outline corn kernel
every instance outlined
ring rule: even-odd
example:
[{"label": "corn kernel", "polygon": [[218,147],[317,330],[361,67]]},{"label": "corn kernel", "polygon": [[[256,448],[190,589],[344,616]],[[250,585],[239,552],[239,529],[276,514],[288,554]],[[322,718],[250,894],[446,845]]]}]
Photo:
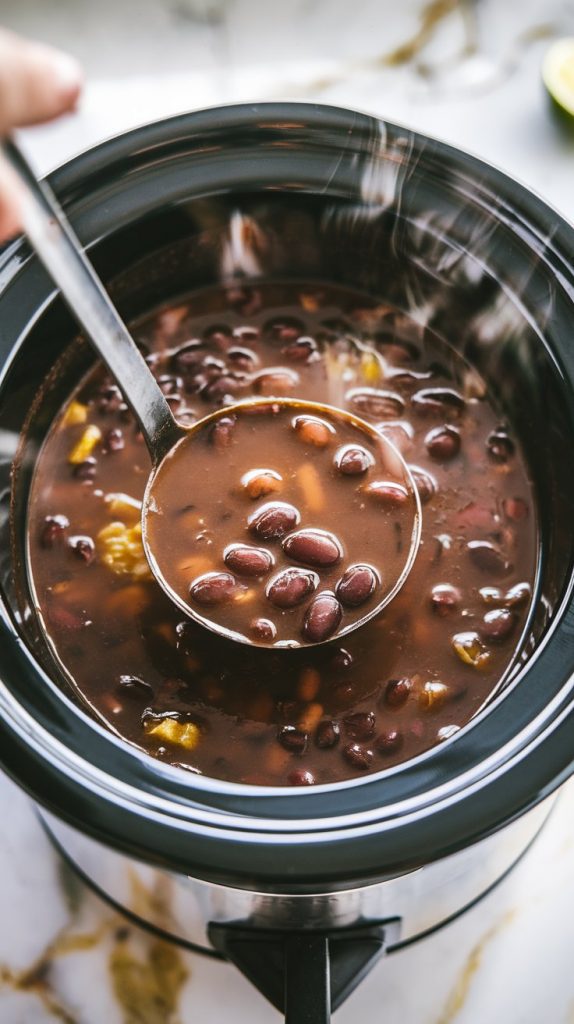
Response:
[{"label": "corn kernel", "polygon": [[102,440],[102,434],[100,430],[96,425],[91,424],[87,426],[82,435],[72,449],[68,457],[69,463],[76,465],[82,463],[91,456],[95,447]]},{"label": "corn kernel", "polygon": [[316,294],[302,292],[299,296],[300,306],[308,313],[315,313],[319,308],[319,300]]},{"label": "corn kernel", "polygon": [[122,515],[139,517],[141,513],[142,503],[136,499],[124,493],[119,492],[117,493],[110,493],[106,495],[104,500],[107,508],[110,513],[116,516]]},{"label": "corn kernel", "polygon": [[379,382],[381,378],[381,366],[378,358],[374,353],[364,352],[361,357],[361,369],[363,380],[368,384],[373,385]]},{"label": "corn kernel", "polygon": [[479,670],[487,667],[491,659],[491,652],[485,647],[477,633],[471,632],[462,632],[454,635],[452,639],[452,645],[459,658],[466,664]]},{"label": "corn kernel", "polygon": [[139,522],[129,528],[122,522],[116,521],[101,529],[96,538],[101,561],[114,573],[120,575],[126,574],[131,576],[135,579],[150,579],[152,574],[147,561],[143,547],[141,526]]},{"label": "corn kernel", "polygon": [[312,666],[307,666],[302,670],[298,680],[297,693],[298,698],[303,701],[308,702],[314,701],[319,691],[321,683],[321,676],[318,670]]},{"label": "corn kernel", "polygon": [[299,729],[308,733],[313,733],[324,715],[324,707],[320,704],[316,702],[314,703],[309,703],[302,713],[297,723]]},{"label": "corn kernel", "polygon": [[65,428],[69,426],[77,425],[86,423],[87,420],[88,410],[87,406],[76,401],[72,401],[65,410],[60,422],[60,427]]},{"label": "corn kernel", "polygon": [[167,742],[190,751],[196,747],[200,738],[200,730],[196,724],[189,722],[182,723],[170,718],[166,718],[156,724],[146,724],[145,728],[148,736],[151,736],[163,742]]}]

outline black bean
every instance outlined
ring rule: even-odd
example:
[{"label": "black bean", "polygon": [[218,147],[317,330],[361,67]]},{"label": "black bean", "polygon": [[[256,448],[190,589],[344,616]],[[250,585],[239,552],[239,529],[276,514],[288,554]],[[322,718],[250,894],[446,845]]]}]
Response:
[{"label": "black bean", "polygon": [[516,623],[516,614],[507,608],[493,609],[485,614],[480,629],[480,633],[484,640],[494,643],[501,643],[505,641],[514,630]]},{"label": "black bean", "polygon": [[122,430],[118,428],[112,428],[105,435],[103,445],[105,451],[114,452],[123,450],[125,444]]},{"label": "black bean", "polygon": [[204,339],[209,345],[214,346],[221,350],[225,350],[231,342],[234,333],[228,325],[224,324],[216,324],[209,327],[204,333]]},{"label": "black bean", "polygon": [[371,750],[367,749],[356,743],[352,743],[345,746],[342,751],[344,757],[350,765],[359,770],[367,770],[372,764],[373,758],[373,754]]},{"label": "black bean", "polygon": [[355,411],[362,415],[367,415],[379,420],[397,419],[405,412],[405,404],[401,396],[393,392],[368,387],[353,389],[347,393],[346,399]]},{"label": "black bean", "polygon": [[336,585],[336,595],[343,605],[347,607],[357,607],[363,604],[373,593],[379,581],[375,570],[367,565],[356,564],[349,567]]},{"label": "black bean", "polygon": [[491,460],[497,463],[502,464],[506,463],[513,455],[515,451],[515,447],[514,443],[505,430],[500,428],[491,432],[486,442],[487,453]]},{"label": "black bean", "polygon": [[261,577],[270,571],[274,560],[272,554],[267,550],[246,545],[235,544],[230,546],[225,552],[224,561],[227,567],[240,576],[253,577]]},{"label": "black bean", "polygon": [[403,735],[398,729],[390,729],[380,733],[376,738],[374,742],[374,746],[378,753],[384,756],[392,754],[399,750],[403,743]]},{"label": "black bean", "polygon": [[531,596],[531,586],[526,582],[522,582],[515,585],[508,590],[504,596],[504,604],[512,607],[521,605],[527,603]]},{"label": "black bean", "polygon": [[371,499],[383,508],[390,509],[397,509],[404,506],[409,501],[409,493],[403,485],[390,481],[382,481],[372,481],[363,488],[364,493]]},{"label": "black bean", "polygon": [[158,376],[157,381],[161,389],[165,396],[172,395],[180,391],[183,386],[183,381],[180,377],[168,374]]},{"label": "black bean", "polygon": [[338,744],[340,737],[340,729],[338,723],[331,719],[325,719],[320,721],[316,729],[315,736],[315,742],[317,746],[322,749],[330,749]]},{"label": "black bean", "polygon": [[481,570],[486,573],[490,573],[498,577],[506,575],[512,570],[512,565],[505,557],[498,547],[487,541],[472,541],[467,544],[467,549],[470,557],[474,564]]},{"label": "black bean", "polygon": [[195,602],[203,606],[213,606],[221,604],[231,599],[237,588],[237,582],[231,574],[223,572],[209,572],[193,581],[189,589],[190,595]]},{"label": "black bean", "polygon": [[350,737],[361,740],[366,739],[374,734],[376,723],[376,718],[373,712],[355,712],[345,716],[343,723],[345,731]]},{"label": "black bean", "polygon": [[107,415],[112,414],[118,411],[123,402],[123,396],[119,388],[115,384],[101,386],[96,393],[96,406],[101,415]]},{"label": "black bean", "polygon": [[74,466],[73,475],[78,479],[85,482],[92,481],[95,479],[97,471],[97,459],[93,456],[89,456],[86,460]]},{"label": "black bean", "polygon": [[305,443],[318,448],[323,448],[330,444],[336,433],[333,427],[328,423],[318,417],[310,416],[296,416],[293,421],[293,427],[301,440]]},{"label": "black bean", "polygon": [[291,608],[302,602],[309,594],[313,593],[319,582],[318,576],[310,570],[306,570],[293,567],[289,567],[277,575],[269,584],[266,591],[266,595],[270,602],[279,608]]},{"label": "black bean", "polygon": [[201,391],[202,398],[207,401],[216,401],[221,398],[228,396],[234,396],[247,388],[251,379],[245,374],[233,372],[231,373],[223,374],[209,382],[205,386]]},{"label": "black bean", "polygon": [[58,542],[62,540],[65,530],[70,526],[69,521],[65,515],[55,515],[53,516],[47,516],[44,520],[40,534],[40,543],[43,548],[51,548]]},{"label": "black bean", "polygon": [[285,344],[290,344],[296,341],[304,332],[304,326],[302,322],[292,318],[283,319],[272,321],[266,325],[265,330],[270,337],[270,341]]},{"label": "black bean", "polygon": [[224,360],[209,353],[207,353],[203,358],[201,364],[203,370],[207,375],[209,380],[213,380],[220,376],[226,369],[226,365]]},{"label": "black bean", "polygon": [[412,395],[411,402],[416,412],[420,415],[431,415],[436,414],[444,416],[459,415],[465,410],[466,401],[456,390],[445,388],[427,388],[419,391]]},{"label": "black bean", "polygon": [[250,626],[250,632],[254,639],[262,641],[271,641],[275,639],[277,631],[276,627],[273,622],[268,619],[262,617],[258,617],[251,621]]},{"label": "black bean", "polygon": [[432,430],[426,435],[425,442],[427,450],[430,456],[437,461],[441,462],[451,460],[459,454],[461,443],[461,439],[459,431],[452,427],[448,426],[438,427]]},{"label": "black bean", "polygon": [[139,677],[133,675],[126,674],[120,675],[117,687],[118,692],[123,695],[135,698],[144,698],[148,699],[153,696],[154,692],[151,685]]},{"label": "black bean", "polygon": [[294,786],[315,785],[315,776],[308,770],[302,769],[298,769],[291,772],[288,776],[288,781],[289,785]]},{"label": "black bean", "polygon": [[350,476],[363,475],[374,463],[374,458],[367,450],[360,446],[351,444],[343,446],[336,451],[334,457],[334,464],[336,468],[342,475]]},{"label": "black bean", "polygon": [[397,708],[405,704],[408,699],[413,688],[413,682],[408,678],[402,678],[389,680],[385,689],[385,703],[391,707]]},{"label": "black bean", "polygon": [[412,446],[414,433],[410,424],[406,422],[394,421],[383,422],[375,425],[375,429],[393,445],[403,456]]},{"label": "black bean", "polygon": [[316,343],[314,339],[310,337],[303,336],[298,338],[282,348],[281,353],[285,359],[298,363],[306,363],[317,357],[318,352]]},{"label": "black bean", "polygon": [[341,647],[336,651],[331,660],[331,664],[334,670],[338,671],[347,669],[352,665],[354,660],[352,654],[346,649]]},{"label": "black bean", "polygon": [[433,612],[441,617],[445,617],[453,613],[460,604],[461,600],[461,595],[459,590],[455,587],[449,584],[438,584],[431,589],[430,601]]},{"label": "black bean", "polygon": [[75,556],[86,564],[90,564],[94,561],[95,555],[95,544],[91,537],[87,536],[74,536],[69,538],[68,545]]},{"label": "black bean", "polygon": [[248,517],[248,525],[251,532],[266,540],[279,539],[292,530],[300,521],[300,513],[294,506],[283,502],[269,502],[259,508]]},{"label": "black bean", "polygon": [[321,642],[327,639],[335,633],[341,620],[342,614],[341,606],[334,595],[326,592],[315,597],[309,606],[305,615],[302,631],[304,638],[315,643]]},{"label": "black bean", "polygon": [[177,373],[183,376],[187,376],[200,365],[207,352],[206,346],[199,339],[193,339],[183,345],[175,351],[172,357],[172,364]]},{"label": "black bean", "polygon": [[293,371],[286,368],[276,367],[258,373],[253,380],[253,386],[256,394],[264,396],[283,396],[291,394],[299,383],[299,375]]},{"label": "black bean", "polygon": [[251,344],[257,342],[260,336],[260,331],[255,325],[246,325],[234,328],[233,333],[233,337],[242,344]]},{"label": "black bean", "polygon": [[259,361],[258,357],[251,349],[239,346],[235,346],[227,351],[227,360],[234,370],[251,371],[258,365]]},{"label": "black bean", "polygon": [[429,473],[416,466],[411,465],[409,468],[419,495],[421,504],[426,504],[437,491],[437,486],[436,482]]},{"label": "black bean", "polygon": [[282,746],[290,752],[301,754],[306,750],[308,739],[307,733],[291,725],[285,725],[278,730],[277,737]]},{"label": "black bean", "polygon": [[342,557],[342,548],[337,538],[332,534],[326,531],[317,529],[303,529],[288,536],[283,542],[283,549],[289,558],[304,564],[320,567],[327,567],[336,564]]},{"label": "black bean", "polygon": [[274,470],[266,469],[260,469],[247,472],[241,479],[241,482],[245,491],[250,498],[255,499],[268,495],[280,489],[282,482],[282,478],[280,474]]},{"label": "black bean", "polygon": [[224,450],[230,447],[234,440],[234,436],[236,420],[234,416],[226,416],[219,419],[214,425],[211,430],[210,437],[210,441],[217,450]]}]

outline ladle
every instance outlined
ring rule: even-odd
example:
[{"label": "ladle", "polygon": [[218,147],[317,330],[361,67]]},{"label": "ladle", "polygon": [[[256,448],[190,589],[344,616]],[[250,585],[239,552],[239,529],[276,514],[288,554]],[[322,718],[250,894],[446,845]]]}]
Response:
[{"label": "ladle", "polygon": [[[170,586],[160,570],[146,530],[146,517],[153,502],[154,484],[166,459],[172,456],[176,447],[193,442],[196,433],[208,419],[214,421],[245,407],[249,399],[215,412],[188,427],[177,422],[162,391],[89,261],[58,202],[46,182],[38,180],[23,154],[13,139],[7,138],[2,142],[2,151],[16,175],[20,190],[20,214],[27,237],[90,341],[118,384],[127,403],[137,419],[152,460],[152,468],[142,509],[142,534],[146,556],[155,579],[172,600],[190,617],[215,632],[254,646],[271,646],[269,641],[252,638],[212,621],[203,610],[197,610]],[[337,634],[356,628],[375,615],[392,599],[405,581],[414,561],[420,539],[420,502],[414,481],[406,464],[393,445],[368,423],[353,417],[367,435],[374,439],[379,447],[387,449],[388,460],[399,467],[413,494],[413,515],[407,554],[398,578],[384,589],[382,599],[376,603],[355,623]],[[299,412],[316,413],[317,404],[298,402]],[[272,403],[281,405],[282,398],[271,398]],[[332,409],[337,416],[350,415]]]}]

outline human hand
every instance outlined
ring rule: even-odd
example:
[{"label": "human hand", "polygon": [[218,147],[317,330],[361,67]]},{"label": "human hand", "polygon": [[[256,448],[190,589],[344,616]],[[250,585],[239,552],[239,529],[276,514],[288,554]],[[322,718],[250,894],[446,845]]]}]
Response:
[{"label": "human hand", "polygon": [[[23,39],[6,30],[0,29],[0,137],[15,128],[47,121],[73,109],[78,99],[82,85],[82,75],[80,67],[73,58],[49,46]],[[20,207],[18,183],[8,164],[0,158],[0,244],[19,231],[21,226],[19,211]]]}]

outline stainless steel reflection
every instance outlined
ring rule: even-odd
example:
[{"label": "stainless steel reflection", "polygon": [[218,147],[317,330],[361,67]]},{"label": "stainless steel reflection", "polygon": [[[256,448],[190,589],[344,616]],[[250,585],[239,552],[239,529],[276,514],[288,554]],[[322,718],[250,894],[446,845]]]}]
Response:
[{"label": "stainless steel reflection", "polygon": [[320,893],[300,895],[260,892],[217,885],[154,867],[126,856],[77,831],[43,810],[39,812],[50,834],[66,857],[100,893],[145,924],[160,930],[175,939],[211,951],[207,930],[210,923],[247,923],[253,927],[291,930],[337,928],[384,920],[394,921],[390,941],[391,946],[411,940],[435,928],[470,905],[493,886],[516,862],[542,827],[554,801],[554,796],[493,835],[452,855],[376,884],[333,893]]}]

